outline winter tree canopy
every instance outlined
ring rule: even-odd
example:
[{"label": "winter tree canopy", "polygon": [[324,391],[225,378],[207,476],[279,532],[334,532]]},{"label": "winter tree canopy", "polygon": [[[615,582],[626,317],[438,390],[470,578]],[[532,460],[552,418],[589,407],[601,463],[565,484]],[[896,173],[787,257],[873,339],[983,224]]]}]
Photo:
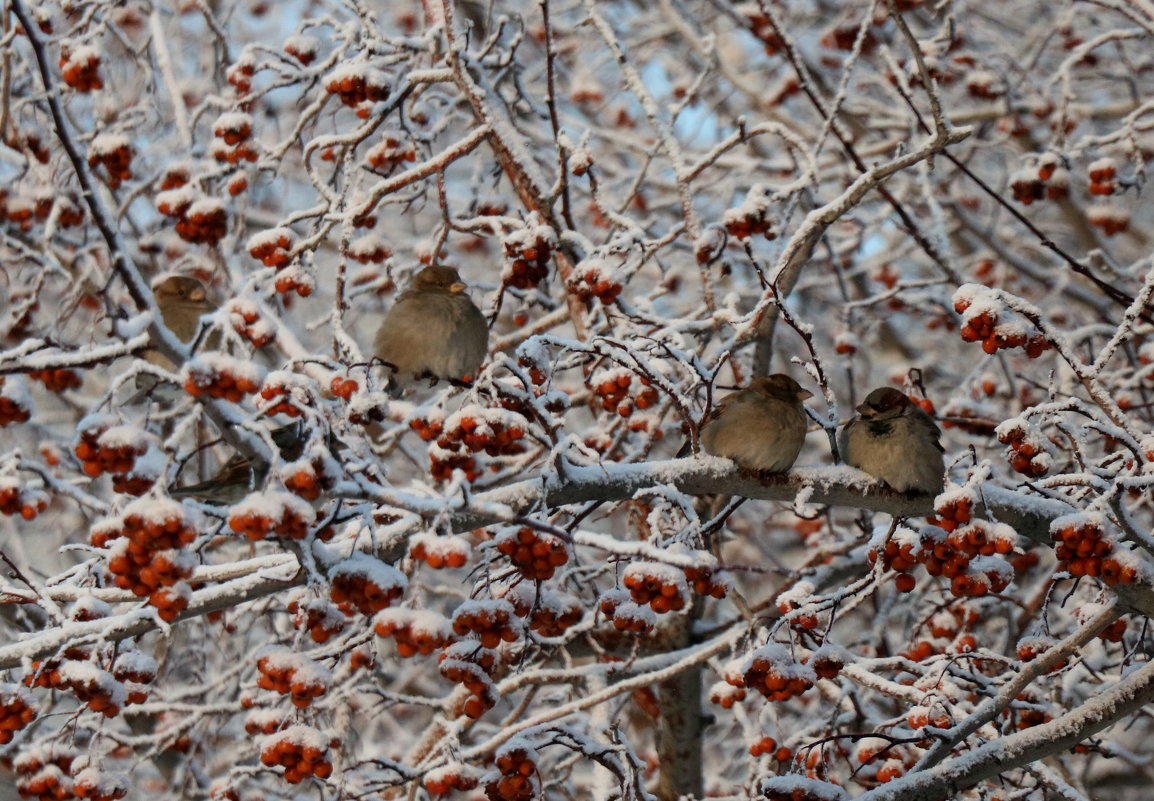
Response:
[{"label": "winter tree canopy", "polygon": [[[683,797],[782,801],[1144,798],[1151,783],[1154,581],[1154,271],[1145,183],[1154,148],[1154,4],[1145,0],[526,0],[177,0],[0,0],[0,586],[0,797],[240,801],[429,799],[671,801]],[[475,376],[400,383],[372,345],[384,314],[426,265],[454,267],[490,326],[487,354]],[[841,461],[836,434],[875,387],[899,388],[942,427],[944,492],[900,493]],[[701,423],[727,394],[769,373],[789,373],[807,392],[808,436],[792,470],[756,474],[700,450]],[[434,341],[443,322],[433,313],[411,332]]]}]

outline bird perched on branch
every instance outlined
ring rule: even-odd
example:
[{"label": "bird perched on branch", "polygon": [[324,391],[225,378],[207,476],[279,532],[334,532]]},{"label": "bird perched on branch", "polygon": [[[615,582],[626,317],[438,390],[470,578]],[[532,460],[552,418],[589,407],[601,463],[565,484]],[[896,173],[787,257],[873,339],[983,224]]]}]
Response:
[{"label": "bird perched on branch", "polygon": [[944,486],[943,449],[939,441],[940,429],[930,416],[905,394],[895,389],[886,387],[873,390],[856,409],[859,416],[845,425],[841,432],[839,446],[845,462],[868,473],[901,492],[940,493]]},{"label": "bird perched on branch", "polygon": [[800,451],[806,435],[807,420],[802,401],[813,396],[788,375],[780,373],[754,379],[748,386],[727,396],[718,403],[706,418],[700,429],[700,442],[705,451],[713,455],[730,458],[747,470],[774,473],[784,472],[792,466]]},{"label": "bird perched on branch", "polygon": [[[174,275],[161,280],[152,289],[164,323],[183,343],[190,343],[197,333],[201,316],[215,312],[218,307],[208,299],[207,290],[199,280],[190,276]],[[172,363],[158,351],[150,349],[144,356],[151,363],[173,369]],[[218,344],[220,337],[213,337],[206,345],[211,348]]]},{"label": "bird perched on branch", "polygon": [[456,269],[436,265],[426,267],[416,274],[407,290],[401,294],[383,320],[375,336],[374,353],[393,369],[394,380],[402,385],[425,377],[459,382],[474,380],[488,351],[489,328],[484,315],[465,292],[467,284],[462,281]]},{"label": "bird perched on branch", "polygon": [[[254,462],[237,452],[210,478],[203,482],[170,490],[170,495],[175,498],[189,497],[220,505],[229,505],[240,501],[259,486],[270,466],[267,461]],[[270,435],[283,461],[291,462],[300,458],[306,442],[304,425],[294,423],[271,430]]]},{"label": "bird perched on branch", "polygon": [[[215,312],[217,307],[208,297],[206,289],[200,281],[190,276],[171,275],[153,284],[153,293],[164,324],[183,342],[187,344],[193,340],[199,329],[201,316]],[[150,374],[137,374],[136,379],[136,391],[126,404],[140,403],[146,396],[164,403],[171,403],[184,394],[165,388],[164,382]],[[156,348],[150,347],[142,355],[147,362],[170,371],[180,369]],[[220,344],[220,333],[213,333],[204,342],[205,349],[217,349]]]}]

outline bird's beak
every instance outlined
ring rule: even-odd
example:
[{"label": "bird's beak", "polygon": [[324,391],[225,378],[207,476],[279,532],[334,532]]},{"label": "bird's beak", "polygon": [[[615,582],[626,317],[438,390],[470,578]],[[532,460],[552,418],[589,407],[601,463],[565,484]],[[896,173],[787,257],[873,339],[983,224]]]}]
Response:
[{"label": "bird's beak", "polygon": [[449,286],[449,291],[452,293],[459,293],[464,291],[468,287],[467,283],[461,281],[457,281]]},{"label": "bird's beak", "polygon": [[869,404],[863,402],[856,407],[855,406],[855,411],[864,418],[871,416],[876,412]]},{"label": "bird's beak", "polygon": [[814,394],[808,390],[803,388],[799,391],[797,396],[799,400],[805,400],[814,397]]}]

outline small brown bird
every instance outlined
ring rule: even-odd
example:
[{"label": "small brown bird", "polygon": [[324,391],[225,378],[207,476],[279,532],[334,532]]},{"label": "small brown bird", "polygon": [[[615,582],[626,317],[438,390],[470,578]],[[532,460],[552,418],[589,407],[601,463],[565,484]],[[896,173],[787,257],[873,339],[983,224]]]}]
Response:
[{"label": "small brown bird", "polygon": [[[229,505],[239,501],[258,488],[270,466],[265,460],[255,464],[242,454],[236,453],[211,478],[193,485],[170,489],[170,496],[176,498],[191,497],[214,504]],[[306,442],[304,426],[294,423],[271,430],[270,435],[283,460],[290,462],[301,458]]]},{"label": "small brown bird", "polygon": [[944,486],[943,449],[939,441],[941,431],[932,418],[906,395],[896,389],[885,387],[873,390],[857,408],[859,417],[844,425],[839,438],[839,445],[844,462],[868,473],[900,492],[940,493]]},{"label": "small brown bird", "polygon": [[[190,343],[195,336],[202,316],[213,312],[218,308],[208,299],[206,289],[200,281],[190,276],[175,275],[158,282],[152,289],[164,323],[183,343]],[[170,370],[174,369],[172,363],[158,351],[151,349],[144,354],[147,361]],[[213,348],[219,344],[219,336],[209,338],[206,347]]]},{"label": "small brown bird", "polygon": [[813,396],[788,375],[779,373],[768,376],[756,378],[745,388],[728,395],[717,404],[707,417],[700,430],[700,442],[705,451],[713,455],[730,458],[747,470],[774,473],[784,472],[792,466],[802,448],[807,428],[807,420],[802,401]]},{"label": "small brown bird", "polygon": [[395,380],[401,384],[426,377],[456,381],[470,381],[475,378],[488,351],[489,328],[484,315],[464,291],[467,287],[455,269],[445,266],[428,266],[417,273],[408,289],[402,293],[386,315],[375,336],[374,353],[393,368]]}]

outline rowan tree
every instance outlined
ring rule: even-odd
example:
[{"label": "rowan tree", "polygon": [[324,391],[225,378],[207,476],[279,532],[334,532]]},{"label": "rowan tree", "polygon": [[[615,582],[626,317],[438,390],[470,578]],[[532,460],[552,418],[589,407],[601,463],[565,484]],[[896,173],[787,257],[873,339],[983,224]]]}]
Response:
[{"label": "rowan tree", "polygon": [[[1145,2],[658,0],[192,2],[2,0],[0,17],[0,265],[6,285],[0,346],[0,615],[0,770],[23,798],[383,799],[443,796],[510,801],[544,798],[1059,799],[1145,797],[1150,735],[1154,445],[1154,284],[1143,183],[1153,151],[1154,8]],[[425,264],[456,266],[491,324],[488,359],[473,380],[395,388],[370,343],[384,311]],[[789,372],[812,392],[808,443],[789,474],[761,477],[699,452],[698,426],[723,393],[767,372]],[[898,493],[839,461],[835,432],[872,387],[901,387],[944,427],[946,490],[936,497]],[[150,288],[172,274],[198,278],[213,301],[188,340],[166,326]],[[230,493],[203,489],[224,468]]]}]

